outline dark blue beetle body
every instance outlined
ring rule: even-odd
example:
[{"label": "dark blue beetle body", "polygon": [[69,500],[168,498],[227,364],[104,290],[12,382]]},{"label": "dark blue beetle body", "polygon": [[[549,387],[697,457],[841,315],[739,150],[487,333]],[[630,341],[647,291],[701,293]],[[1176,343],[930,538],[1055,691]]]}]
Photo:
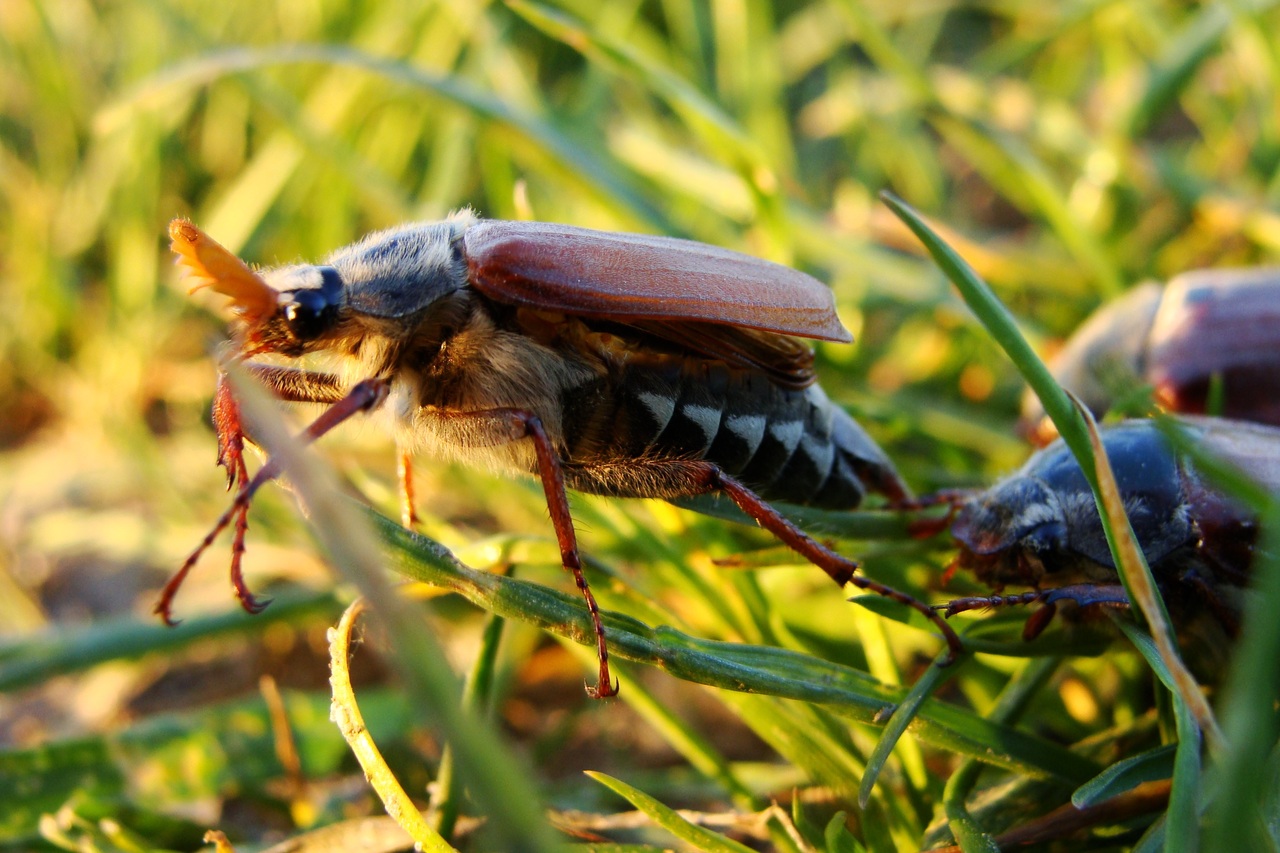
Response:
[{"label": "dark blue beetle body", "polygon": [[[1061,439],[1035,454],[1018,472],[962,504],[950,531],[960,547],[956,567],[972,571],[979,580],[1001,590],[1006,584],[1033,587],[1032,593],[960,599],[947,605],[948,614],[1001,604],[1070,601],[1082,606],[1128,606],[1103,529],[1096,502],[1080,467]],[[1188,459],[1180,455],[1152,420],[1135,420],[1103,428],[1101,438],[1138,542],[1162,590],[1184,600],[1208,599],[1217,610],[1228,596],[1217,595],[1223,585],[1240,586],[1247,580],[1258,530],[1255,514],[1206,482]],[[1184,429],[1209,452],[1237,466],[1271,490],[1280,488],[1280,429],[1214,418],[1183,418]],[[1036,633],[1048,617],[1037,621]]]}]

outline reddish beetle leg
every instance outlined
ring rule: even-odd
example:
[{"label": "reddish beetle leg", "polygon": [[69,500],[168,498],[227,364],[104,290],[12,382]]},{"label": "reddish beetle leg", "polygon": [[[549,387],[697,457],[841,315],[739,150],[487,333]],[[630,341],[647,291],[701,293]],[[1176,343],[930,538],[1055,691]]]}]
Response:
[{"label": "reddish beetle leg", "polygon": [[1119,584],[1082,583],[1051,589],[1030,591],[1006,595],[996,595],[959,598],[933,608],[949,618],[957,613],[981,609],[992,609],[1009,606],[1021,606],[1039,602],[1045,605],[1029,617],[1023,628],[1023,640],[1030,641],[1040,635],[1056,614],[1058,601],[1071,601],[1079,607],[1106,607],[1127,608],[1131,606],[1124,588]]},{"label": "reddish beetle leg", "polygon": [[[200,557],[212,544],[219,533],[235,520],[235,530],[232,548],[231,580],[236,596],[247,612],[259,613],[270,601],[255,598],[244,583],[241,564],[245,546],[248,507],[256,491],[281,473],[280,464],[273,458],[268,460],[252,479],[245,483],[243,460],[236,455],[231,457],[233,479],[238,473],[242,485],[232,504],[163,588],[154,610],[169,626],[178,624],[172,617],[172,602],[179,588]],[[357,384],[343,397],[335,402],[298,435],[298,441],[305,445],[313,442],[354,415],[375,408],[384,400],[390,386],[382,379],[369,379]],[[234,409],[235,427],[239,429],[238,406],[227,392],[223,391],[226,383],[220,382],[215,405],[222,405],[221,415]],[[220,444],[224,438],[219,432]]]},{"label": "reddish beetle leg", "polygon": [[714,464],[707,462],[688,463],[703,468],[708,491],[723,491],[746,513],[788,546],[824,571],[838,584],[852,583],[860,589],[875,593],[910,607],[932,621],[941,632],[948,645],[949,653],[941,665],[949,665],[964,651],[963,643],[955,631],[934,609],[905,593],[856,573],[857,563],[842,556],[815,540],[784,517],[773,507],[740,482],[724,473]]}]

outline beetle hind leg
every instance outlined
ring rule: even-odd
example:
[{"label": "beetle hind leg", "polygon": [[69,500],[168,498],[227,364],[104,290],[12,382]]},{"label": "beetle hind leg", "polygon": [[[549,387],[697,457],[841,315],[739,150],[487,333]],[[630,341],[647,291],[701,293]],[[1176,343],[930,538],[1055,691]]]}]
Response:
[{"label": "beetle hind leg", "polygon": [[[786,518],[750,488],[708,460],[649,460],[643,464],[649,468],[650,481],[662,483],[664,497],[672,498],[719,492],[730,498],[739,508],[786,545],[820,568],[841,587],[848,583],[908,606],[925,616],[936,626],[946,640],[950,653],[945,663],[950,664],[963,650],[963,644],[953,628],[933,609],[909,595],[857,573],[858,564],[818,542]],[[618,478],[620,472],[610,470],[611,466],[575,466],[574,474],[585,482],[608,483]]]},{"label": "beetle hind leg", "polygon": [[704,468],[705,481],[711,490],[724,492],[740,508],[785,544],[823,570],[840,586],[851,582],[858,588],[883,596],[912,608],[926,617],[939,629],[948,645],[949,653],[943,664],[951,664],[963,651],[963,644],[953,628],[929,606],[909,595],[856,572],[858,564],[812,538],[741,482],[719,470],[712,462],[695,463]]}]

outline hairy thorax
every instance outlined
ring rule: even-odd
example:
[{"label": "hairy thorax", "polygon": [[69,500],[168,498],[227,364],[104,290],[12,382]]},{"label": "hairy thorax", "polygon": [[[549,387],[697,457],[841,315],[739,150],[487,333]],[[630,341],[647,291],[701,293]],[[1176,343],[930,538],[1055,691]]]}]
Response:
[{"label": "hairy thorax", "polygon": [[509,416],[504,417],[502,410],[517,410],[537,416],[554,448],[563,446],[562,393],[594,380],[599,373],[582,357],[570,357],[513,329],[500,327],[482,305],[471,303],[458,329],[444,329],[441,336],[410,337],[402,347],[391,398],[400,444],[409,452],[427,451],[488,469],[530,471],[535,467],[533,450]]}]

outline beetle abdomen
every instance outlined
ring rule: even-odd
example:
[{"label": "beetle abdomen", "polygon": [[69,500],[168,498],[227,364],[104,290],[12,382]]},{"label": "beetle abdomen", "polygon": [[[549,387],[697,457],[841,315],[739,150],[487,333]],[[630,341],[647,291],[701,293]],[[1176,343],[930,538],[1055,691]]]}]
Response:
[{"label": "beetle abdomen", "polygon": [[719,362],[674,356],[634,357],[592,391],[576,390],[566,402],[565,436],[569,466],[582,472],[569,478],[578,490],[621,495],[675,497],[683,492],[682,481],[675,474],[664,483],[661,464],[646,464],[643,483],[634,482],[609,464],[616,460],[709,460],[768,499],[844,510],[858,505],[866,491],[878,491],[897,501],[908,493],[884,453],[847,414],[832,404],[817,384],[800,390],[780,387],[758,372],[733,368]]}]

